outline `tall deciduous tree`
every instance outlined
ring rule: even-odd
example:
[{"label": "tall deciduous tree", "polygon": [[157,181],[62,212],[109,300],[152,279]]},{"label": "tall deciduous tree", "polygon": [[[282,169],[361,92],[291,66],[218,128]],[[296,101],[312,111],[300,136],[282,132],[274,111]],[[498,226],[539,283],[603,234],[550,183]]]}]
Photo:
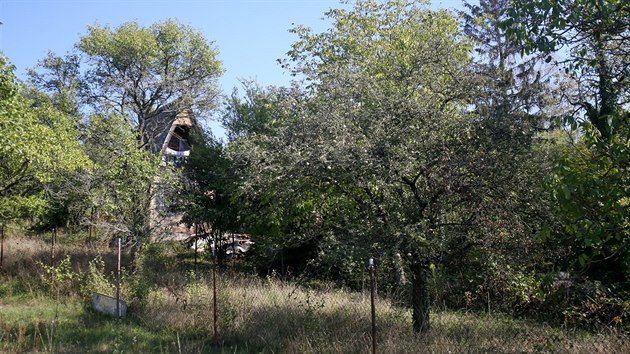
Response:
[{"label": "tall deciduous tree", "polygon": [[85,88],[85,84],[81,78],[80,67],[80,57],[75,54],[69,54],[63,57],[57,56],[50,51],[46,57],[39,62],[37,66],[38,70],[34,68],[29,69],[28,74],[29,79],[28,83],[33,91],[45,94],[49,96],[52,103],[58,109],[74,117],[80,118],[81,114],[81,109],[79,97]]},{"label": "tall deciduous tree", "polygon": [[189,26],[168,20],[146,27],[133,22],[125,23],[113,30],[106,26],[94,25],[88,27],[88,33],[81,38],[76,47],[86,56],[88,65],[85,80],[87,86],[86,99],[98,109],[114,110],[137,127],[143,146],[150,147],[154,138],[168,128],[163,125],[171,122],[159,122],[159,115],[163,110],[177,112],[183,109],[193,109],[197,115],[201,116],[214,106],[217,93],[216,81],[221,72],[220,62],[216,58],[217,52],[203,35]]},{"label": "tall deciduous tree", "polygon": [[150,201],[155,192],[154,179],[160,173],[159,189],[166,185],[167,168],[158,173],[159,158],[150,155],[161,150],[156,138],[168,132],[177,113],[192,109],[195,119],[202,119],[215,106],[217,95],[217,78],[222,72],[216,49],[202,34],[189,26],[167,20],[143,27],[136,22],[128,22],[114,28],[97,24],[90,26],[76,45],[76,52],[62,57],[49,54],[30,75],[30,82],[33,87],[48,94],[54,105],[75,116],[83,131],[84,147],[93,163],[79,175],[73,175],[70,179],[84,182],[90,187],[81,189],[67,183],[58,188],[56,196],[63,199],[65,195],[74,200],[74,210],[91,210],[87,223],[94,223],[93,213],[101,215],[100,225],[140,240],[152,231],[149,223]]},{"label": "tall deciduous tree", "polygon": [[215,107],[217,95],[217,80],[222,71],[220,63],[217,58],[217,51],[203,35],[190,26],[181,24],[169,19],[147,27],[134,22],[127,22],[113,29],[108,26],[91,25],[76,45],[77,53],[59,57],[51,53],[39,63],[39,67],[29,73],[31,83],[39,89],[50,94],[59,105],[67,106],[67,110],[104,114],[115,113],[125,118],[136,128],[141,146],[148,149],[152,147],[153,139],[169,127],[170,123],[159,117],[162,112],[178,112],[184,109],[192,109],[199,119]]},{"label": "tall deciduous tree", "polygon": [[333,22],[331,30],[316,34],[303,27],[293,29],[299,38],[290,52],[290,61],[285,64],[306,79],[311,90],[287,109],[285,117],[272,134],[254,137],[237,152],[253,157],[247,165],[250,184],[257,185],[272,201],[281,196],[292,196],[292,205],[304,213],[291,213],[296,225],[305,224],[344,245],[359,245],[374,252],[398,250],[407,261],[412,273],[413,329],[423,332],[429,329],[429,277],[431,264],[438,264],[445,255],[462,255],[483,241],[483,236],[475,231],[475,227],[494,202],[486,192],[494,187],[497,150],[482,143],[483,130],[476,123],[478,116],[467,109],[475,87],[470,70],[471,45],[459,32],[457,20],[450,12],[428,10],[420,3],[401,1],[358,1],[351,10],[333,10],[327,13]]}]

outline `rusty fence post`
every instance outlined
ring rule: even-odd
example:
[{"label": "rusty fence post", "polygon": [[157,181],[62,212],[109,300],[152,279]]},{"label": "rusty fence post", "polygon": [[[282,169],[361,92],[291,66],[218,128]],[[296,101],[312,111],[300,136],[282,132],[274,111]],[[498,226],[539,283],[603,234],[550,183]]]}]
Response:
[{"label": "rusty fence post", "polygon": [[217,305],[216,277],[217,257],[216,243],[215,246],[212,250],[213,260],[212,274],[213,290],[213,339],[215,347],[218,347],[218,333],[217,318],[218,314]]},{"label": "rusty fence post", "polygon": [[118,237],[117,246],[117,269],[116,292],[116,312],[119,319],[122,318],[120,304],[121,274],[121,245],[122,241],[120,236]]},{"label": "rusty fence post", "polygon": [[2,223],[1,227],[0,248],[0,270],[3,266],[3,262],[4,248],[5,230],[6,220],[3,220]]},{"label": "rusty fence post", "polygon": [[376,288],[376,284],[374,270],[374,259],[370,257],[368,267],[370,275],[370,279],[371,287],[370,285],[371,293],[371,326],[372,348],[372,353],[375,354],[376,352],[376,317],[375,306]]},{"label": "rusty fence post", "polygon": [[54,282],[55,280],[55,269],[54,271],[55,263],[55,254],[56,234],[56,228],[53,228],[51,234],[51,271],[51,281]]}]

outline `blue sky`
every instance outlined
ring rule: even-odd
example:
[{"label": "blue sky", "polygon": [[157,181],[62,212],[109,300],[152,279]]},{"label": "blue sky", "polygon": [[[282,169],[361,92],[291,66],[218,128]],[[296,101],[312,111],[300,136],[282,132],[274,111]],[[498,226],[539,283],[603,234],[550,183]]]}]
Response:
[{"label": "blue sky", "polygon": [[[214,41],[225,71],[220,83],[222,93],[230,93],[233,87],[239,86],[239,79],[254,79],[262,85],[287,85],[291,78],[275,61],[283,57],[297,37],[287,31],[295,24],[307,25],[317,31],[325,30],[327,23],[321,20],[326,9],[341,7],[339,0],[179,0],[8,0],[0,0],[0,49],[16,67],[17,76],[23,77],[27,69],[34,66],[49,50],[60,55],[70,51],[81,35],[85,33],[87,25],[97,23],[114,27],[128,21],[136,21],[145,25],[168,18],[172,18],[200,30],[208,40]],[[435,0],[433,7],[460,8],[461,0]],[[215,134],[223,135],[217,125],[212,124]]]}]

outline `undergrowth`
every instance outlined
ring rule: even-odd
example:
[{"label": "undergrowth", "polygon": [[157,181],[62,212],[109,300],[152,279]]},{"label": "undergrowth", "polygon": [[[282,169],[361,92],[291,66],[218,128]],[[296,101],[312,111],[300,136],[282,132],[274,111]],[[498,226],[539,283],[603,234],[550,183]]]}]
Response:
[{"label": "undergrowth", "polygon": [[[211,352],[242,353],[261,352],[316,353],[362,353],[371,351],[370,298],[368,292],[354,292],[329,286],[309,287],[271,277],[265,278],[235,274],[229,271],[218,272],[216,286],[217,305],[215,310],[211,268],[207,262],[196,267],[182,264],[181,248],[164,245],[151,245],[139,259],[134,274],[125,271],[123,279],[123,298],[131,303],[127,319],[118,320],[93,312],[87,296],[94,291],[113,292],[112,258],[107,249],[86,262],[83,254],[62,251],[59,263],[52,267],[34,251],[13,254],[10,267],[3,269],[0,288],[0,352],[89,352],[93,353],[136,352],[200,353]],[[613,332],[590,333],[560,328],[497,314],[485,314],[440,310],[432,313],[430,333],[423,335],[412,333],[410,311],[381,298],[376,301],[377,333],[377,351],[382,353],[513,352],[605,353],[630,352],[630,342],[627,335]],[[217,314],[217,332],[215,337],[214,326],[214,310]]]}]

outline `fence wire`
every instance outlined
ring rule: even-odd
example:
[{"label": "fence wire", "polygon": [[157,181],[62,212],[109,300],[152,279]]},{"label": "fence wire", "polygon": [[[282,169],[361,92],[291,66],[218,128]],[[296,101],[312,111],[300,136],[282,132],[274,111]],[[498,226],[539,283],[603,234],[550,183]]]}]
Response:
[{"label": "fence wire", "polygon": [[[192,261],[183,270],[180,258],[166,258],[163,253],[146,251],[153,264],[144,264],[137,274],[123,274],[123,297],[132,303],[127,321],[132,321],[150,329],[177,334],[177,351],[191,353],[223,351],[230,352],[325,353],[368,353],[373,350],[369,271],[365,273],[362,290],[341,289],[334,284],[318,281],[288,281],[277,276],[261,277],[240,274],[228,266],[216,272],[216,281],[213,282],[211,261],[195,265]],[[451,311],[442,309],[431,312],[429,333],[419,334],[412,331],[411,310],[383,286],[375,301],[376,335],[376,353],[630,353],[630,338],[627,334],[612,332],[595,334],[516,319],[506,315]],[[1,273],[11,277],[30,270],[36,261],[47,264],[49,240],[37,242],[31,239],[20,239],[5,246],[5,266]],[[85,249],[73,250],[60,243],[59,254],[79,254],[87,258]],[[114,264],[115,258],[103,253],[104,262]],[[103,274],[112,274],[113,268],[108,265]],[[76,270],[86,268],[74,263]]]},{"label": "fence wire", "polygon": [[[310,353],[367,353],[372,351],[370,289],[362,292],[338,289],[332,285],[303,286],[271,277],[265,279],[238,276],[230,272],[220,272],[217,281],[217,297],[218,343],[225,348],[247,348],[255,352]],[[411,309],[393,303],[384,297],[378,297],[375,302],[376,322],[376,352],[381,353],[630,353],[630,340],[626,335],[614,333],[594,334],[559,328],[503,316],[441,310],[431,312],[431,327],[428,333],[420,334],[412,332]],[[210,283],[189,282],[187,286],[187,310],[179,322],[182,330],[196,326],[209,337],[213,335],[213,297]],[[158,310],[152,316],[153,320],[166,312]],[[173,320],[164,319],[164,323],[173,323]]]}]

